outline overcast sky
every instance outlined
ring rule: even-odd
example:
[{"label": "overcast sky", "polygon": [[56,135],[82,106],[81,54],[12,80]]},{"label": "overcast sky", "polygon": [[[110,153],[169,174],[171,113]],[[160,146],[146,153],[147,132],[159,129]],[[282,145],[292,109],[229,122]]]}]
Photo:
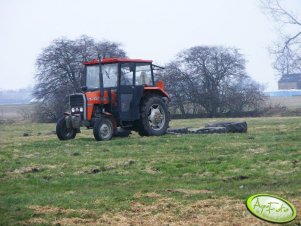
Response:
[{"label": "overcast sky", "polygon": [[[76,38],[83,34],[90,36],[98,40],[107,40],[121,42],[125,50],[131,58],[139,58],[152,59],[158,64],[164,64],[171,60],[178,52],[190,47],[198,45],[220,45],[239,48],[247,61],[247,71],[252,78],[266,86],[269,90],[278,88],[276,74],[272,67],[273,60],[266,48],[278,39],[278,35],[274,21],[265,16],[260,6],[259,0],[165,0],[116,0],[112,1],[92,0],[87,1],[69,0],[0,0],[0,28],[1,32],[0,39],[0,89],[18,89],[34,84],[35,60],[42,50],[49,45],[51,41],[59,37]],[[301,4],[299,0],[284,0],[295,10],[301,15],[300,8]]]}]

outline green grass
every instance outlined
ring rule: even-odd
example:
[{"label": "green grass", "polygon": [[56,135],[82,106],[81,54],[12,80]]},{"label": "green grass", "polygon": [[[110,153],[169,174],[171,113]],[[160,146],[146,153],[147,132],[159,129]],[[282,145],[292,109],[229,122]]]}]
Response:
[{"label": "green grass", "polygon": [[[159,200],[155,197],[147,194],[156,194],[177,204],[176,212],[200,200],[206,200],[227,198],[244,202],[248,196],[257,193],[269,193],[279,195],[290,200],[301,200],[301,118],[295,117],[285,118],[255,118],[239,119],[248,121],[249,131],[244,134],[179,135],[167,135],[159,137],[140,137],[134,133],[128,138],[116,138],[107,142],[95,142],[91,130],[82,129],[82,133],[77,135],[76,139],[62,142],[57,139],[55,134],[47,134],[54,130],[55,124],[24,124],[0,125],[0,225],[14,225],[35,218],[46,220],[35,224],[48,224],[59,219],[71,218],[94,219],[104,214],[113,214],[132,212],[132,203],[154,204]],[[192,119],[190,120],[175,120],[171,122],[171,127],[200,127],[209,122],[226,120],[230,121],[235,119]],[[39,212],[31,206],[45,206],[73,210],[68,212],[60,211]],[[92,211],[84,215],[82,210]],[[25,138],[22,133],[29,133]],[[300,222],[300,217],[294,223]]]}]

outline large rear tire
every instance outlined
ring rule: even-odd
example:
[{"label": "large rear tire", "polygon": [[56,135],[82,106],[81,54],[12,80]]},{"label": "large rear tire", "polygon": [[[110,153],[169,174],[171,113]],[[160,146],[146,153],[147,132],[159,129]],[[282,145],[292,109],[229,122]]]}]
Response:
[{"label": "large rear tire", "polygon": [[94,125],[93,130],[93,132],[94,136],[97,141],[104,141],[111,140],[113,136],[114,132],[113,124],[111,120],[107,118],[99,118]]},{"label": "large rear tire", "polygon": [[169,123],[170,118],[167,106],[163,100],[162,97],[158,96],[148,96],[142,101],[141,110],[141,114],[138,127],[138,132],[140,136],[159,136],[165,134],[167,130]]},{"label": "large rear tire", "polygon": [[68,129],[66,126],[66,121],[64,116],[57,121],[56,130],[57,137],[61,140],[65,140],[74,139],[76,135],[76,130],[74,129]]}]

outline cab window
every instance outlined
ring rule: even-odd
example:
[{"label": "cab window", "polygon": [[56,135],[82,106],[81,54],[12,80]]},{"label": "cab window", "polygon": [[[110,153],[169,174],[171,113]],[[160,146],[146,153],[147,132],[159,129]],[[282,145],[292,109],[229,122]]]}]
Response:
[{"label": "cab window", "polygon": [[134,64],[130,63],[124,63],[122,64],[121,65],[121,70],[120,81],[120,85],[133,85],[134,72],[133,68],[134,70]]},{"label": "cab window", "polygon": [[151,65],[149,64],[141,63],[137,63],[136,66],[136,73],[135,85],[142,85],[153,86],[152,76],[151,71]]}]

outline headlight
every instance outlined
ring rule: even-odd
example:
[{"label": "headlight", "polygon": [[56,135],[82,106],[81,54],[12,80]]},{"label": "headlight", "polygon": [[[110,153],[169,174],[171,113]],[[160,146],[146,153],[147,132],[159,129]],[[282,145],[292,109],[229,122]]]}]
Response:
[{"label": "headlight", "polygon": [[80,107],[80,112],[83,112],[83,107]]},{"label": "headlight", "polygon": [[77,106],[75,110],[77,113],[79,110],[79,108]]},{"label": "headlight", "polygon": [[75,108],[71,108],[71,112],[75,112]]}]

